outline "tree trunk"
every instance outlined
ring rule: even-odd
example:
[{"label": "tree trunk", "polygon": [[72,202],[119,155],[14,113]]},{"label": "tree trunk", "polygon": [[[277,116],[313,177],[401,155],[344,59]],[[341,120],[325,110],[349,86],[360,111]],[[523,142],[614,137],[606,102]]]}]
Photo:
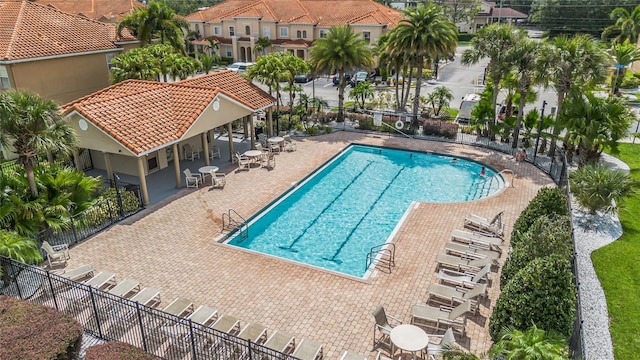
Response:
[{"label": "tree trunk", "polygon": [[344,102],[344,89],[346,84],[345,83],[344,71],[345,70],[341,69],[339,76],[340,79],[338,87],[338,116],[337,121],[339,122],[343,122],[344,120],[344,108],[343,110]]},{"label": "tree trunk", "polygon": [[401,107],[402,112],[406,111],[406,108],[410,92],[410,86],[413,76],[413,71],[414,65],[415,64],[411,63],[408,76],[408,82],[403,77],[403,97]]},{"label": "tree trunk", "polygon": [[564,99],[566,95],[566,91],[562,90],[558,91],[557,100],[556,118],[555,118],[553,134],[555,136],[551,140],[549,148],[549,152],[546,154],[550,157],[554,157],[556,146],[556,139],[562,129],[559,125],[559,118],[562,110],[563,104]]},{"label": "tree trunk", "polygon": [[399,110],[400,110],[401,106],[401,102],[402,100],[400,96],[399,89],[399,77],[400,71],[397,70],[395,74],[395,89],[396,109]]},{"label": "tree trunk", "polygon": [[412,118],[412,122],[417,122],[417,118],[419,107],[420,101],[420,97],[422,78],[422,72],[424,65],[424,57],[422,54],[418,56],[417,63],[417,69],[416,86],[415,93],[413,101]]},{"label": "tree trunk", "polygon": [[34,160],[30,158],[26,159],[26,160],[24,164],[25,172],[26,173],[29,185],[33,198],[37,198],[38,196],[38,191],[35,179],[33,161]]},{"label": "tree trunk", "polygon": [[492,99],[493,105],[492,115],[489,121],[488,136],[491,141],[495,141],[495,135],[493,131],[493,127],[495,126],[496,116],[497,99],[499,91],[499,86],[501,79],[500,75],[492,77],[493,85]]},{"label": "tree trunk", "polygon": [[514,138],[512,144],[512,148],[514,149],[518,147],[520,128],[522,124],[522,119],[524,111],[523,111],[525,104],[526,96],[528,92],[528,84],[526,88],[521,88],[519,92],[520,93],[519,108],[518,113],[516,119],[516,125],[514,131]]}]

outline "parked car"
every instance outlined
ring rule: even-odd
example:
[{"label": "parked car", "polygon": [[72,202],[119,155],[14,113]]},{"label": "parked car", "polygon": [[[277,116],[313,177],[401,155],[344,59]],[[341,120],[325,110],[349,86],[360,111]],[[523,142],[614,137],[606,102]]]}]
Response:
[{"label": "parked car", "polygon": [[249,67],[253,65],[253,63],[249,62],[237,62],[227,66],[227,70],[231,70],[235,72],[242,73],[246,71]]},{"label": "parked car", "polygon": [[369,75],[367,72],[363,71],[358,71],[350,80],[350,84],[352,87],[358,84],[359,83],[367,81]]},{"label": "parked car", "polygon": [[[337,86],[339,83],[339,75],[337,74],[335,74],[332,79],[334,86]],[[345,83],[349,84],[351,77],[351,75],[347,73],[344,74],[345,79]]]},{"label": "parked car", "polygon": [[297,83],[306,83],[313,80],[314,79],[313,75],[309,74],[299,74],[294,77],[294,82]]}]

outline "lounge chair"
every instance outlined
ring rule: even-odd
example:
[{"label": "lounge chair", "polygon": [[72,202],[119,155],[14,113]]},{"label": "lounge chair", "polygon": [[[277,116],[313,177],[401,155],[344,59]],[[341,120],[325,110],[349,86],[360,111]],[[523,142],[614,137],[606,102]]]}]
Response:
[{"label": "lounge chair", "polygon": [[168,305],[163,309],[164,312],[181,317],[188,316],[193,313],[194,308],[193,301],[179,297],[175,299]]},{"label": "lounge chair", "polygon": [[109,288],[108,292],[117,296],[124,297],[135,291],[136,292],[140,290],[140,282],[136,280],[129,279],[125,279],[110,289]]},{"label": "lounge chair", "polygon": [[487,285],[485,284],[478,285],[470,289],[462,287],[452,287],[441,284],[432,284],[428,287],[427,291],[429,295],[428,298],[427,303],[431,302],[439,305],[456,306],[468,300],[471,302],[471,310],[476,313],[478,309],[477,298],[487,296]]},{"label": "lounge chair", "polygon": [[90,286],[97,288],[102,290],[102,289],[114,287],[116,283],[116,279],[115,274],[108,272],[100,272],[91,278],[85,281],[84,284]]},{"label": "lounge chair", "polygon": [[52,246],[47,241],[43,241],[42,245],[42,249],[45,251],[50,269],[52,266],[52,262],[58,262],[58,263],[62,262],[66,265],[68,259],[70,259],[68,245],[64,244]]},{"label": "lounge chair", "polygon": [[411,323],[426,329],[438,331],[450,328],[454,331],[464,336],[466,320],[466,313],[471,312],[471,302],[468,300],[454,308],[442,307],[434,307],[426,305],[417,304],[412,307],[411,314]]},{"label": "lounge chair", "polygon": [[267,329],[263,325],[255,323],[248,323],[240,332],[237,337],[247,340],[249,340],[257,344],[263,344],[267,339]]},{"label": "lounge chair", "polygon": [[240,321],[234,317],[228,315],[224,315],[219,317],[216,322],[211,325],[211,328],[225,333],[234,335],[239,333],[240,329]]},{"label": "lounge chair", "polygon": [[477,215],[471,214],[464,219],[464,226],[470,229],[484,233],[492,234],[501,238],[504,234],[504,225],[502,222],[502,216],[504,212],[500,212],[496,215],[490,219],[485,218]]},{"label": "lounge chair", "polygon": [[488,282],[488,275],[491,270],[491,264],[489,264],[484,266],[481,270],[476,273],[466,272],[459,272],[445,269],[441,269],[438,273],[438,277],[442,284],[449,284],[455,286],[462,286],[468,288],[472,288],[478,285],[483,282]]},{"label": "lounge chair", "polygon": [[367,360],[369,359],[365,356],[358,353],[354,352],[350,350],[346,350],[348,351],[345,351],[340,359],[341,360]]},{"label": "lounge chair", "polygon": [[197,188],[199,187],[201,182],[202,182],[202,178],[201,174],[194,174],[189,170],[191,169],[186,169],[182,172],[185,174],[186,180],[186,184],[187,188],[192,187]]},{"label": "lounge chair", "polygon": [[[379,351],[378,352],[376,355],[375,360],[393,360],[393,358],[387,356],[381,353],[383,352]],[[400,357],[397,358],[400,359]]]},{"label": "lounge chair", "polygon": [[83,265],[77,268],[65,271],[65,272],[59,275],[62,277],[74,281],[78,281],[93,275],[94,271],[92,265]]},{"label": "lounge chair", "polygon": [[501,238],[497,237],[486,236],[476,233],[456,229],[451,232],[451,241],[466,244],[477,247],[502,253],[502,249],[500,247],[503,241]]},{"label": "lounge chair", "polygon": [[264,346],[271,349],[287,354],[291,353],[295,347],[295,338],[291,335],[281,331],[276,330],[269,338],[265,343]]},{"label": "lounge chair", "polygon": [[443,335],[434,335],[430,334],[429,337],[430,339],[435,338],[441,338],[441,341],[439,343],[429,342],[426,349],[427,355],[434,359],[438,356],[442,355],[443,352],[449,349],[456,344],[455,335],[454,337],[453,329],[449,328]]},{"label": "lounge chair", "polygon": [[[395,317],[386,314],[384,307],[381,305],[374,310],[373,315],[375,319],[374,329],[373,348],[375,348],[381,345],[386,346],[390,352],[393,346],[390,338],[391,330],[396,326],[402,324],[402,321]],[[377,332],[381,333],[377,336],[376,334]]]},{"label": "lounge chair", "polygon": [[129,300],[134,301],[146,306],[153,307],[159,305],[161,301],[160,294],[159,290],[151,288],[144,288]]},{"label": "lounge chair", "polygon": [[185,144],[183,147],[185,158],[192,161],[195,161],[195,157],[196,158],[200,159],[200,155],[199,151],[197,151],[193,150],[190,144]]},{"label": "lounge chair", "polygon": [[483,258],[479,259],[477,258],[459,257],[451,255],[443,254],[438,254],[436,258],[437,263],[436,272],[442,268],[452,269],[453,270],[462,272],[464,271],[473,272],[477,272],[481,270],[484,266],[492,264],[494,260],[488,257]]},{"label": "lounge chair", "polygon": [[500,264],[498,260],[501,254],[497,252],[489,250],[481,249],[467,244],[463,244],[452,242],[450,242],[445,245],[445,252],[450,255],[467,258],[474,259],[474,258],[481,259],[487,257],[493,259],[493,264],[499,266]]},{"label": "lounge chair", "polygon": [[297,358],[303,360],[315,360],[322,359],[323,355],[322,350],[322,344],[316,342],[312,340],[307,339],[303,339],[296,347],[293,353],[292,352],[292,357]]},{"label": "lounge chair", "polygon": [[217,320],[218,315],[216,310],[212,308],[208,307],[204,305],[202,305],[194,311],[188,318],[190,320],[201,325],[208,326]]}]

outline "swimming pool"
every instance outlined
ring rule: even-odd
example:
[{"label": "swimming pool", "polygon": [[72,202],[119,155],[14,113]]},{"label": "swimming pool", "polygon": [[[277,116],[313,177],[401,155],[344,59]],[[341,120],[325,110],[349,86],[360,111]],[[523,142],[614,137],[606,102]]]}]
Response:
[{"label": "swimming pool", "polygon": [[[488,196],[498,191],[504,184],[502,177],[494,169],[468,159],[455,159],[449,156],[362,145],[350,145],[303,181],[258,214],[249,223],[247,239],[237,235],[229,240],[228,244],[362,278],[365,273],[366,256],[372,246],[385,243],[412,201],[435,202],[459,202],[473,200]],[[486,173],[481,176],[483,165]]]}]

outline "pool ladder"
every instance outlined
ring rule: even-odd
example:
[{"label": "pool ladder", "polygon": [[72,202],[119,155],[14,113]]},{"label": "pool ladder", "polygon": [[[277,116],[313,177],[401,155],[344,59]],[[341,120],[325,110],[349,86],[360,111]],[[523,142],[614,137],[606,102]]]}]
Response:
[{"label": "pool ladder", "polygon": [[388,273],[392,273],[392,269],[395,265],[395,244],[391,243],[384,243],[386,244],[377,245],[372,247],[367,255],[366,260],[366,267],[367,271],[372,265]]},{"label": "pool ladder", "polygon": [[247,239],[248,235],[248,228],[247,221],[233,209],[229,209],[227,213],[222,213],[222,223],[223,231],[233,231],[239,228],[241,239]]}]

